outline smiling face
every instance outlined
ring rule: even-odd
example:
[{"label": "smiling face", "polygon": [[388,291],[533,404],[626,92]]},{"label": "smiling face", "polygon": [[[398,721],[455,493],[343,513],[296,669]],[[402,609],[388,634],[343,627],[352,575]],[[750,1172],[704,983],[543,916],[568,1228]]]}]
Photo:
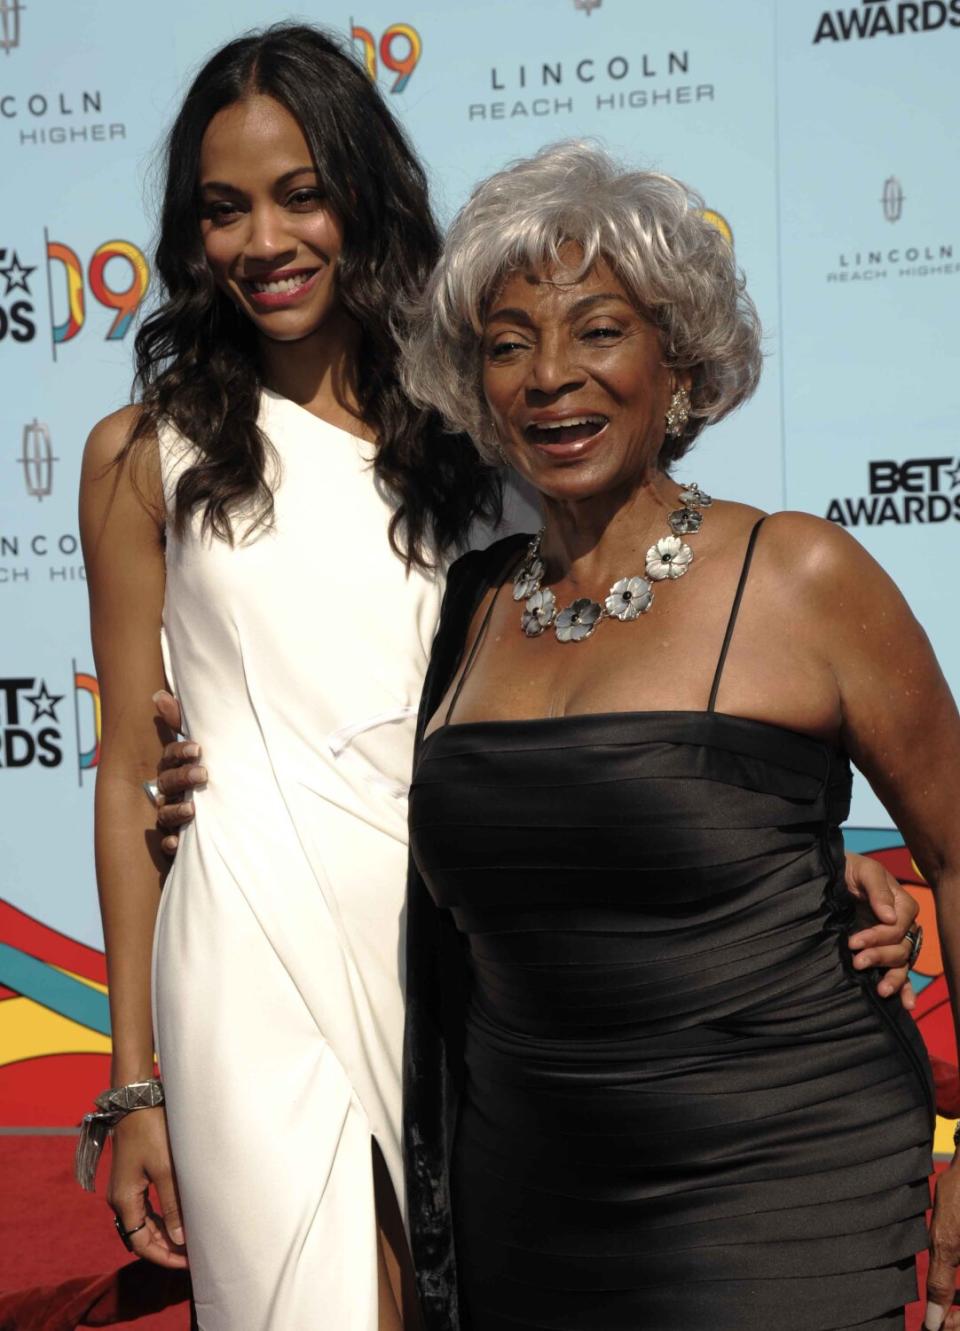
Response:
[{"label": "smiling face", "polygon": [[201,228],[205,253],[216,281],[266,338],[283,342],[301,340],[318,330],[336,304],[336,269],[344,238],[341,220],[327,207],[306,139],[296,119],[272,97],[256,95],[222,109],[211,121],[202,140],[200,163]]},{"label": "smiling face", "polygon": [[492,302],[483,331],[483,392],[502,447],[515,469],[542,493],[557,500],[575,500],[635,488],[654,475],[665,432],[665,414],[674,388],[689,385],[689,377],[664,366],[660,332],[640,313],[607,263],[601,260],[577,282],[566,264],[577,264],[578,252],[571,246],[554,268],[511,273]]}]

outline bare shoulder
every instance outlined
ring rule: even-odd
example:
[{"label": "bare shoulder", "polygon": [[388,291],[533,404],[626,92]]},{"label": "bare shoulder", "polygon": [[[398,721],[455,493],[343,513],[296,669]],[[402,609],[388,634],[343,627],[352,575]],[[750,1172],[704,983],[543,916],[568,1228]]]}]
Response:
[{"label": "bare shoulder", "polygon": [[710,510],[708,521],[718,536],[721,544],[733,546],[739,541],[745,541],[754,527],[763,520],[756,563],[768,572],[783,572],[795,580],[818,579],[827,574],[835,577],[846,570],[876,563],[865,549],[841,527],[827,520],[802,511],[779,511],[770,513],[751,505],[719,499]]},{"label": "bare shoulder", "polygon": [[873,630],[877,625],[898,622],[902,628],[914,619],[898,585],[858,540],[839,525],[807,513],[786,511],[773,514],[764,525],[764,568],[770,589],[776,596],[787,596],[793,609],[800,615],[807,611],[824,631],[846,637],[849,633]]},{"label": "bare shoulder", "polygon": [[84,467],[95,473],[116,463],[131,441],[141,420],[142,410],[139,405],[127,405],[107,415],[94,425],[88,436],[84,451]]},{"label": "bare shoulder", "polygon": [[767,562],[787,572],[801,584],[809,580],[820,582],[825,576],[834,580],[860,576],[870,570],[882,571],[874,559],[858,541],[840,526],[826,519],[802,511],[782,511],[770,515],[764,525],[764,546]]},{"label": "bare shoulder", "polygon": [[155,436],[137,433],[142,417],[142,408],[137,405],[128,405],[109,414],[96,423],[90,432],[84,450],[81,477],[81,502],[108,495],[114,500],[127,496],[137,502],[156,525],[162,525],[164,509],[163,488],[159,457]]}]

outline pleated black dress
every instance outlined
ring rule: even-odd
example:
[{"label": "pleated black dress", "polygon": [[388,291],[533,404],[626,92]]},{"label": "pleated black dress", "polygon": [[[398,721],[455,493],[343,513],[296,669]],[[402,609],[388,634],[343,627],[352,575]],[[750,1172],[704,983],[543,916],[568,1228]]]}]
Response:
[{"label": "pleated black dress", "polygon": [[[900,1327],[903,1305],[916,1297],[914,1254],[924,1246],[933,1094],[925,1050],[898,998],[885,1003],[848,963],[845,933],[851,919],[839,825],[848,812],[851,775],[846,756],[801,733],[717,713],[705,712],[623,713],[446,725],[419,745],[411,797],[410,994],[406,1057],[406,1139],[413,1247],[429,1331],[827,1331]],[[458,566],[452,576],[421,719],[432,714],[456,667],[472,611],[514,547],[504,542]]]}]

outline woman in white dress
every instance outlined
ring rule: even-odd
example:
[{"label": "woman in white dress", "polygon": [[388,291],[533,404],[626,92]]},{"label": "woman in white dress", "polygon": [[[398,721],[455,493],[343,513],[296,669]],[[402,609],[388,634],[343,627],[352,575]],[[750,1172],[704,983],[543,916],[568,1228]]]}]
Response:
[{"label": "woman in white dress", "polygon": [[[389,315],[424,282],[439,248],[421,170],[367,75],[318,31],[286,27],[231,43],[200,71],[171,134],[157,266],[165,297],[138,337],[139,402],[96,426],[85,452],[81,506],[105,733],[97,796],[97,855],[114,1027],[114,1088],[150,1080],[158,1051],[167,1105],[126,1115],[116,1126],[109,1200],[133,1251],[169,1266],[190,1264],[201,1331],[368,1331],[402,1324],[394,1261],[403,1188],[399,1149],[402,1000],[399,954],[406,866],[406,792],[417,705],[442,590],[434,565],[475,520],[497,513],[495,476],[399,393]],[[140,781],[154,773],[160,746],[149,699],[170,681],[222,778],[197,797],[197,822],[161,895],[162,867]],[[382,1163],[378,1244],[371,1141]],[[158,1214],[147,1211],[147,1184],[158,1192]],[[179,1183],[181,1222],[165,1127]]]},{"label": "woman in white dress", "polygon": [[[440,601],[436,560],[497,509],[497,486],[468,450],[400,396],[389,319],[425,279],[438,249],[420,169],[369,81],[331,42],[310,28],[280,28],[229,45],[200,72],[172,134],[158,267],[166,298],[138,338],[141,404],[107,418],[90,435],[80,501],[105,728],[96,803],[98,868],[110,978],[116,1088],[150,1080],[157,1047],[167,1105],[127,1114],[116,1123],[109,1199],[123,1237],[138,1254],[171,1267],[191,1263],[200,1331],[375,1331],[404,1325],[397,1276],[403,1196],[399,1148],[403,897],[406,869],[405,789],[412,752],[414,716]],[[161,897],[163,866],[139,782],[154,773],[159,745],[148,698],[169,681],[213,773]],[[907,909],[884,930],[867,933],[881,963],[903,965]]]}]

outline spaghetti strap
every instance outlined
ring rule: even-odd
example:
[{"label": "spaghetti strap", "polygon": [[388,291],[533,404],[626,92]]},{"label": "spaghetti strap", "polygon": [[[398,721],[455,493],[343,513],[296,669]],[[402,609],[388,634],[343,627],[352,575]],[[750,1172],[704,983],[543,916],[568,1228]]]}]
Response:
[{"label": "spaghetti strap", "polygon": [[449,724],[463,687],[486,633],[491,617],[504,583],[504,579],[510,567],[515,561],[516,555],[512,551],[509,559],[504,563],[500,572],[494,595],[491,599],[470,649],[444,716],[443,727]]},{"label": "spaghetti strap", "polygon": [[765,517],[761,517],[753,526],[749,538],[739,579],[716,668],[713,680],[707,708],[708,713],[714,712],[722,675],[728,651],[733,635],[753,556],[757,538]]}]

